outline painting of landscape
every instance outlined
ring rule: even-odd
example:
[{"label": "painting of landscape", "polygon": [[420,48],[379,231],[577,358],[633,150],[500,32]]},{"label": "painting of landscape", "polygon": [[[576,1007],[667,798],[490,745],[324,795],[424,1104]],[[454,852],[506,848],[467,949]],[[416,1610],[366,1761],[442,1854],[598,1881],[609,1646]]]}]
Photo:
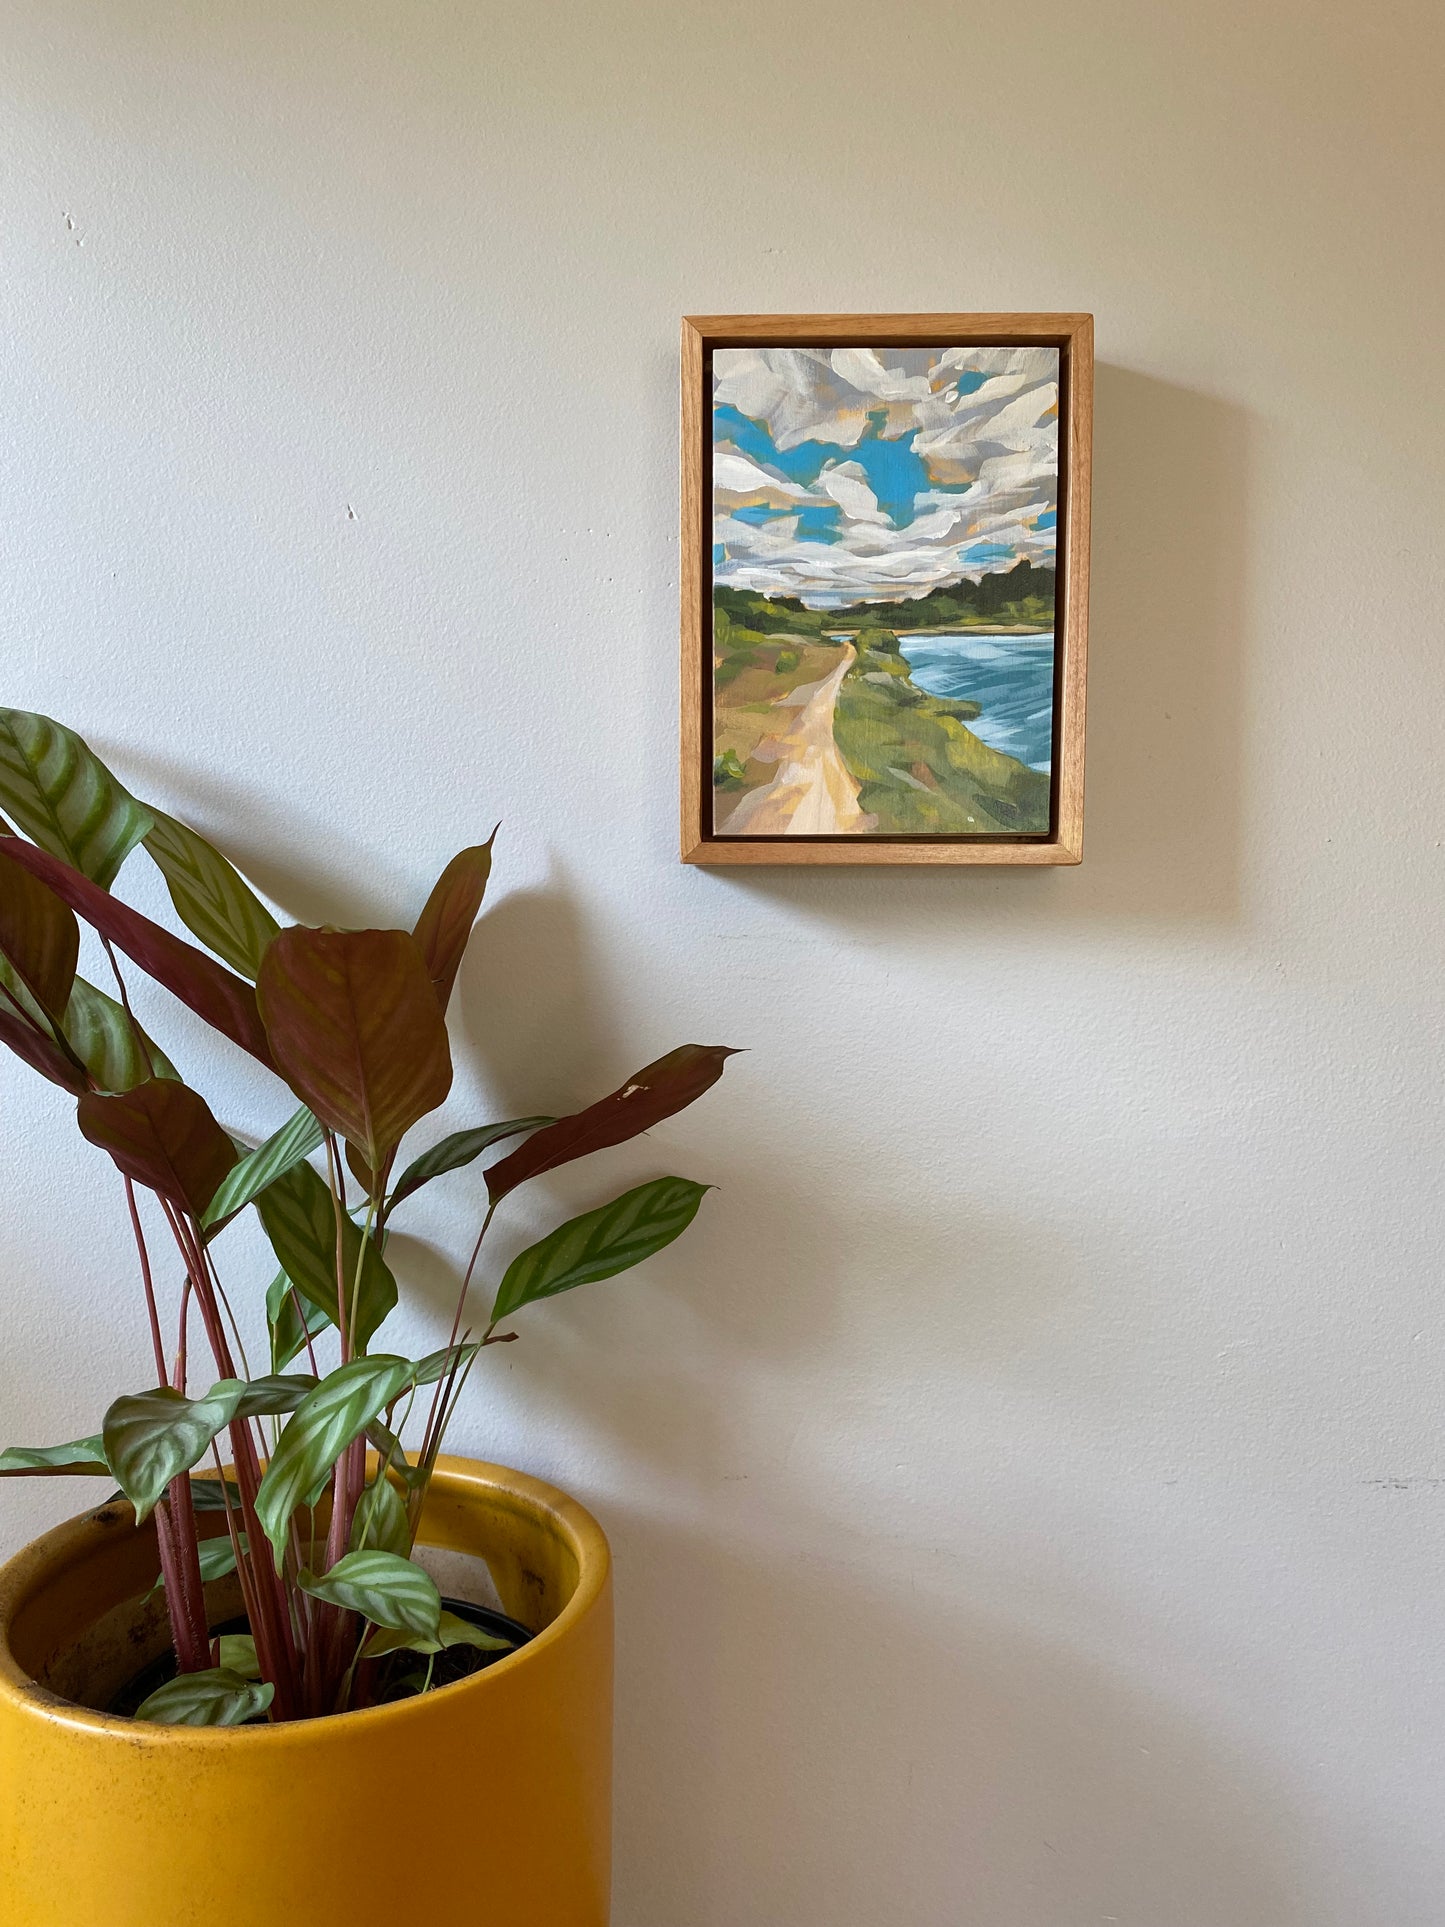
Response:
[{"label": "painting of landscape", "polygon": [[1050,831],[1059,437],[1059,349],[1034,345],[871,347],[715,347],[712,356],[712,834],[723,837],[1041,837]]}]

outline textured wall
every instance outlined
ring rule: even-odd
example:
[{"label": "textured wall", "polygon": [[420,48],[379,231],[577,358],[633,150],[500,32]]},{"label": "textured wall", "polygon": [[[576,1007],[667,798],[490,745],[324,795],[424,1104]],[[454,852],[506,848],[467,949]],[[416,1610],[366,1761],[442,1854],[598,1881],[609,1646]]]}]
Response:
[{"label": "textured wall", "polygon": [[[660,1169],[718,1183],[688,1241],[642,1274],[557,1302],[473,1382],[458,1442],[566,1481],[615,1535],[621,1585],[618,1927],[1436,1927],[1445,1733],[1439,1012],[1442,27],[1427,2],[1034,6],[490,5],[31,0],[2,26],[4,699],[72,720],[142,789],[215,833],[294,917],[401,920],[451,851],[503,818],[497,892],[464,977],[456,1121],[583,1101],[683,1038],[749,1046],[698,1109],[512,1211],[502,1243]],[[682,310],[1092,308],[1100,347],[1086,863],[1056,874],[702,874],[674,864],[675,329]],[[7,1156],[0,1389],[6,1438],[69,1437],[148,1368],[117,1196],[48,1091],[1,1066]],[[476,1186],[420,1212],[407,1340],[439,1342],[439,1248],[467,1239]],[[231,1058],[208,1083],[228,1119],[277,1122],[286,1107]],[[76,1496],[56,1486],[5,1489],[0,1531],[13,1544]],[[156,1002],[156,1020],[194,1074],[203,1041]]]}]

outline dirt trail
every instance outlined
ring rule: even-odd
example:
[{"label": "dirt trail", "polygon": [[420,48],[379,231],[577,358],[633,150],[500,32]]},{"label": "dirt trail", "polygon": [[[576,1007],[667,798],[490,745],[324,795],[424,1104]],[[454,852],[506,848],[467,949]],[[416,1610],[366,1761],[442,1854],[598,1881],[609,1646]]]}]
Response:
[{"label": "dirt trail", "polygon": [[776,700],[775,707],[795,712],[751,752],[755,761],[777,764],[778,772],[772,781],[743,797],[717,827],[717,834],[831,834],[868,831],[874,827],[874,819],[858,808],[858,785],[852,778],[834,740],[833,720],[838,691],[855,658],[853,644],[846,644],[842,662],[824,681],[801,686]]}]

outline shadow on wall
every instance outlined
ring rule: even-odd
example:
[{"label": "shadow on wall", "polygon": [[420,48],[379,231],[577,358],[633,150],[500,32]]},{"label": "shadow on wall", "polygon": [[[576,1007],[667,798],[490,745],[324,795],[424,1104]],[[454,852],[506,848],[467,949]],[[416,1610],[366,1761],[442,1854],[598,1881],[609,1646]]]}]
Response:
[{"label": "shadow on wall", "polygon": [[[1305,1851],[1254,1768],[1226,1755],[1177,1709],[1142,1694],[1123,1670],[972,1610],[922,1590],[884,1594],[864,1576],[880,1552],[864,1521],[834,1561],[754,1554],[695,1538],[612,1504],[608,1521],[619,1555],[621,1616],[616,1918],[627,1927],[966,1927],[1063,1927],[1111,1920],[1125,1927],[1307,1927]],[[666,1595],[649,1597],[644,1575],[666,1572]]]},{"label": "shadow on wall", "polygon": [[[738,1460],[749,1427],[730,1393],[791,1399],[848,1314],[833,1284],[865,1240],[890,1254],[890,1284],[934,1345],[933,1367],[946,1373],[952,1354],[1004,1356],[1087,1307],[1068,1303],[1069,1280],[1092,1267],[1086,1225],[1069,1244],[1057,1228],[988,1218],[962,1182],[953,1209],[919,1218],[900,1167],[897,1218],[843,1209],[812,1220],[796,1210],[807,1174],[719,1118],[706,1173],[748,1204],[743,1220],[695,1226],[679,1276],[663,1257],[616,1293],[575,1294],[551,1307],[545,1343],[508,1348],[507,1397],[541,1441],[558,1421],[607,1443],[614,1463],[665,1469],[663,1480],[627,1477],[625,1491],[663,1493],[666,1512],[633,1506],[613,1488],[601,1509],[617,1555],[619,1631],[616,1919],[620,1927],[1060,1927],[1110,1919],[1134,1927],[1308,1927],[1306,1854],[1260,1768],[1137,1681],[1129,1628],[1098,1598],[1030,1595],[1008,1614],[979,1582],[964,1507],[945,1543],[888,1542],[888,1521],[814,1512],[799,1468]],[[534,892],[501,901],[461,985],[464,1020],[497,1090],[521,1098],[534,1064],[554,1064],[561,1032],[586,1066],[557,1097],[569,1103],[612,1080],[620,1047],[595,988],[584,926],[563,896]],[[517,985],[528,986],[516,1026],[499,1032],[487,1013],[518,1006]],[[966,1236],[972,1261],[962,1282],[955,1257]],[[758,1499],[729,1499],[746,1473]],[[772,1379],[756,1372],[762,1330]]]},{"label": "shadow on wall", "polygon": [[1238,407],[1128,370],[1101,365],[1096,388],[1084,863],[1078,870],[713,871],[729,884],[794,902],[868,934],[881,916],[926,924],[935,914],[956,918],[961,898],[977,903],[979,891],[1007,899],[1011,913],[1049,922],[1117,917],[1227,924],[1241,916],[1244,733],[1250,723],[1244,641],[1247,608],[1249,415]]}]

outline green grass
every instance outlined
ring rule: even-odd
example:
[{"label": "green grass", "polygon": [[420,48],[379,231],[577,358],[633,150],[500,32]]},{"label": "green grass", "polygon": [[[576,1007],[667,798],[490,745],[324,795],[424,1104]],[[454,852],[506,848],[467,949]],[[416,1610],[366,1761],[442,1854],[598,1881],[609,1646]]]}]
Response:
[{"label": "green grass", "polygon": [[1049,828],[1050,778],[991,748],[964,726],[979,714],[978,704],[931,696],[914,686],[892,630],[872,628],[859,633],[856,662],[841,686],[833,728],[839,749],[860,788],[860,807],[877,818],[877,834],[1046,834]]}]

